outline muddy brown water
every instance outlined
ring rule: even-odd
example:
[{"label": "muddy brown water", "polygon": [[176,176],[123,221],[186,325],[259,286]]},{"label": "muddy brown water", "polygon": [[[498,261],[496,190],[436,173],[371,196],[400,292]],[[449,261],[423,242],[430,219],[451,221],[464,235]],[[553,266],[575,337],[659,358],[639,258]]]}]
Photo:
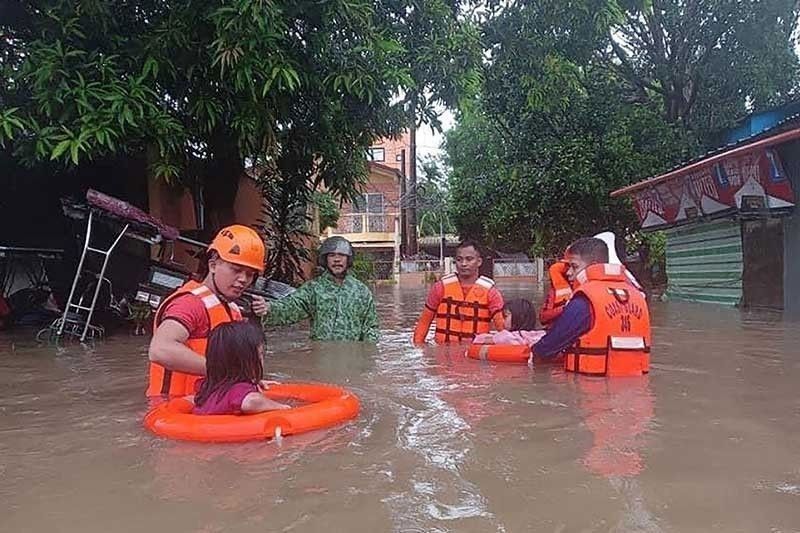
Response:
[{"label": "muddy brown water", "polygon": [[[28,332],[0,337],[0,531],[7,532],[339,532],[486,532],[595,532],[664,531],[779,532],[800,531],[800,334],[797,325],[770,313],[748,313],[711,306],[673,302],[652,304],[655,345],[651,375],[641,378],[598,379],[564,374],[556,365],[498,365],[463,359],[459,350],[444,347],[412,348],[408,341],[425,292],[388,286],[377,291],[384,336],[377,349],[351,344],[311,344],[303,328],[287,328],[270,332],[267,371],[272,379],[335,382],[351,388],[363,402],[359,419],[342,427],[270,442],[212,445],[161,440],[143,431],[146,338],[120,335],[95,345],[37,345]],[[506,297],[533,296],[536,287],[505,284]]]}]

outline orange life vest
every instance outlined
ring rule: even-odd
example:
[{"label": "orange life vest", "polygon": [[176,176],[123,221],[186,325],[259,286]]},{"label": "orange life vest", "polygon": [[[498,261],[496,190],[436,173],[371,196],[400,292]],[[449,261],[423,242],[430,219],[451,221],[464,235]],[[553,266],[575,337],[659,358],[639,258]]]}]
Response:
[{"label": "orange life vest", "polygon": [[579,338],[577,342],[566,351],[565,370],[589,374],[615,376],[640,375],[649,372],[649,356],[651,344],[651,337],[649,311],[643,293],[631,286],[623,265],[597,264],[588,267],[575,278],[578,286],[573,293],[583,295],[591,302],[592,324],[590,330]]},{"label": "orange life vest", "polygon": [[568,265],[563,261],[559,261],[550,266],[549,271],[549,275],[554,293],[553,305],[555,308],[565,306],[572,294],[572,289],[566,275]]},{"label": "orange life vest", "polygon": [[566,272],[568,265],[562,260],[555,263],[549,267],[549,274],[551,285],[546,299],[540,311],[539,318],[540,322],[545,328],[551,325],[562,313],[572,294],[572,290],[566,276]]},{"label": "orange life vest", "polygon": [[[220,324],[243,319],[240,309],[234,303],[224,304],[206,285],[190,280],[165,299],[158,308],[154,318],[154,332],[159,326],[162,314],[169,302],[184,294],[191,294],[200,299],[204,305],[209,318],[210,330]],[[149,386],[147,390],[147,396],[158,396],[162,395],[175,396],[195,394],[195,384],[202,376],[195,375],[169,370],[158,364],[151,362],[149,370]],[[205,357],[208,338],[190,338],[184,343],[201,357]]]},{"label": "orange life vest", "polygon": [[435,341],[439,344],[455,342],[470,341],[479,333],[486,333],[490,332],[491,315],[489,307],[489,290],[495,286],[494,281],[484,276],[479,277],[465,296],[460,283],[456,274],[449,274],[442,278],[444,293],[443,297],[436,311],[436,320]]}]

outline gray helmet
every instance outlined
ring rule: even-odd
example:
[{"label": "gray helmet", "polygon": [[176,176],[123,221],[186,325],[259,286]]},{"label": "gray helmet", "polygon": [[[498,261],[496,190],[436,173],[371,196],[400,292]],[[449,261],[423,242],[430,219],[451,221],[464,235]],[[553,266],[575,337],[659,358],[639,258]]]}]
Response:
[{"label": "gray helmet", "polygon": [[318,261],[320,266],[327,267],[326,256],[332,253],[338,253],[348,256],[348,267],[353,265],[353,248],[350,242],[342,236],[332,236],[325,240],[320,247]]}]

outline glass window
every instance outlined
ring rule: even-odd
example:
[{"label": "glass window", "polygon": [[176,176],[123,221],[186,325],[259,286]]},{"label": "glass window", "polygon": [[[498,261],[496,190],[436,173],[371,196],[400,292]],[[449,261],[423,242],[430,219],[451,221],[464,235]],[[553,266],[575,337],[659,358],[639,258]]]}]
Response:
[{"label": "glass window", "polygon": [[377,213],[383,213],[383,202],[384,198],[383,194],[366,194],[366,200],[367,212],[372,214]]},{"label": "glass window", "polygon": [[368,160],[376,162],[385,162],[385,149],[382,147],[370,147],[368,151]]}]

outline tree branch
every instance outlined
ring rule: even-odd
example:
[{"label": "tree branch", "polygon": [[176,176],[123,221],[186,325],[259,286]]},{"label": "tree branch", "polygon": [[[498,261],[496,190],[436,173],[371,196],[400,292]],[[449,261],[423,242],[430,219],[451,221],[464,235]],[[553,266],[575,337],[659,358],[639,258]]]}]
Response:
[{"label": "tree branch", "polygon": [[610,38],[612,48],[616,56],[620,61],[625,72],[619,72],[624,76],[635,86],[641,90],[648,89],[663,95],[664,94],[664,90],[651,82],[638,75],[634,67],[630,61],[625,51],[620,44],[615,41],[612,34]]}]

